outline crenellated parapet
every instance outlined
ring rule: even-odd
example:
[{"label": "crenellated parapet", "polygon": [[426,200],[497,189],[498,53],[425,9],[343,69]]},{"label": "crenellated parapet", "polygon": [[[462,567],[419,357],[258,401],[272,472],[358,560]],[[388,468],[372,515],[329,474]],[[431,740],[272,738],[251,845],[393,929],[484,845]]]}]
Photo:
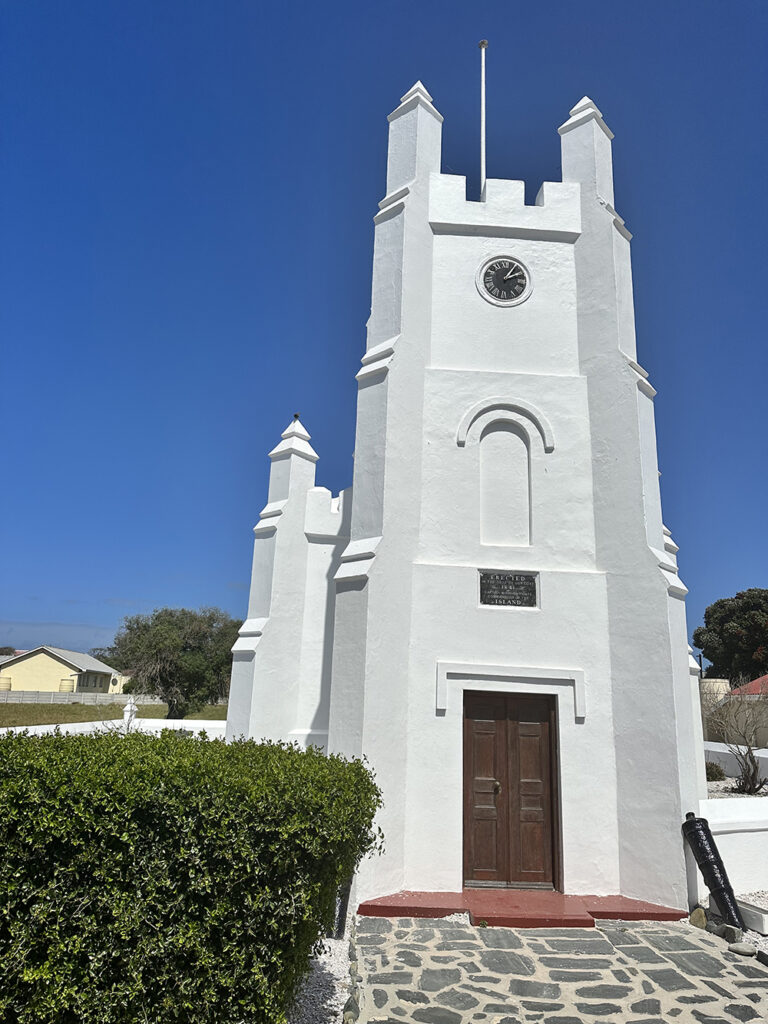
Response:
[{"label": "crenellated parapet", "polygon": [[573,242],[578,238],[581,230],[580,192],[578,184],[567,182],[543,182],[534,205],[525,205],[525,182],[515,180],[489,179],[486,184],[485,202],[468,201],[466,197],[466,177],[454,175],[433,174],[430,179],[429,219],[434,234],[476,235],[486,237],[538,239],[542,240]]},{"label": "crenellated parapet", "polygon": [[344,543],[349,534],[349,521],[351,510],[351,488],[341,491],[338,496],[333,496],[331,491],[326,488],[316,487],[307,492],[305,513],[304,532],[306,538],[315,542]]}]

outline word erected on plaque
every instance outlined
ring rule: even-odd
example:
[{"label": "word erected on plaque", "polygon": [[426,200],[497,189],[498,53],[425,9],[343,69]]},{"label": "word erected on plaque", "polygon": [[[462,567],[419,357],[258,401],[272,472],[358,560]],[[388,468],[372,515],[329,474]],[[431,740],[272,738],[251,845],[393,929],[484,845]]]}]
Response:
[{"label": "word erected on plaque", "polygon": [[537,603],[536,580],[536,575],[504,572],[496,572],[480,571],[480,603],[484,605],[497,605],[527,607],[536,607]]}]

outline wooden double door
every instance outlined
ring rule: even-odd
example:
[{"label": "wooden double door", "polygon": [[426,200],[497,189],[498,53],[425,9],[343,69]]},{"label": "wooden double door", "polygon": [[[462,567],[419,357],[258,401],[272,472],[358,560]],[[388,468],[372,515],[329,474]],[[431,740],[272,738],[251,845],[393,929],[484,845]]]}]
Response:
[{"label": "wooden double door", "polygon": [[465,692],[464,704],[464,885],[530,888],[558,888],[559,825],[557,820],[556,709],[555,698],[512,694]]}]

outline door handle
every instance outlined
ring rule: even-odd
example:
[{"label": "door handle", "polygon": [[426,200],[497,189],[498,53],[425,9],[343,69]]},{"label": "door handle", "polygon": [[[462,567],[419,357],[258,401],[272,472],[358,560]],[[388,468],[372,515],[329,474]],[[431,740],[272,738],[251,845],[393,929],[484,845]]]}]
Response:
[{"label": "door handle", "polygon": [[493,785],[493,791],[495,795],[499,794],[501,790],[501,784],[498,780],[494,780]]}]

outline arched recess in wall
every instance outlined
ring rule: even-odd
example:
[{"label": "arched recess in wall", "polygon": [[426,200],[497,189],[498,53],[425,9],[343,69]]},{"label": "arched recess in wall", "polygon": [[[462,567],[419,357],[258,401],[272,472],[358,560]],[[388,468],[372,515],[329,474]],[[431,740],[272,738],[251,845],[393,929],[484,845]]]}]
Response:
[{"label": "arched recess in wall", "polygon": [[494,420],[481,431],[479,444],[480,476],[480,523],[481,543],[491,545],[524,546],[531,544],[531,496],[530,441],[527,433],[520,424],[509,420]]},{"label": "arched recess in wall", "polygon": [[531,545],[533,536],[533,463],[543,448],[544,454],[554,450],[554,436],[548,421],[536,408],[525,402],[502,399],[491,399],[475,404],[462,418],[457,431],[457,446],[462,447],[478,439],[480,528],[480,539],[482,544],[519,547]]}]

